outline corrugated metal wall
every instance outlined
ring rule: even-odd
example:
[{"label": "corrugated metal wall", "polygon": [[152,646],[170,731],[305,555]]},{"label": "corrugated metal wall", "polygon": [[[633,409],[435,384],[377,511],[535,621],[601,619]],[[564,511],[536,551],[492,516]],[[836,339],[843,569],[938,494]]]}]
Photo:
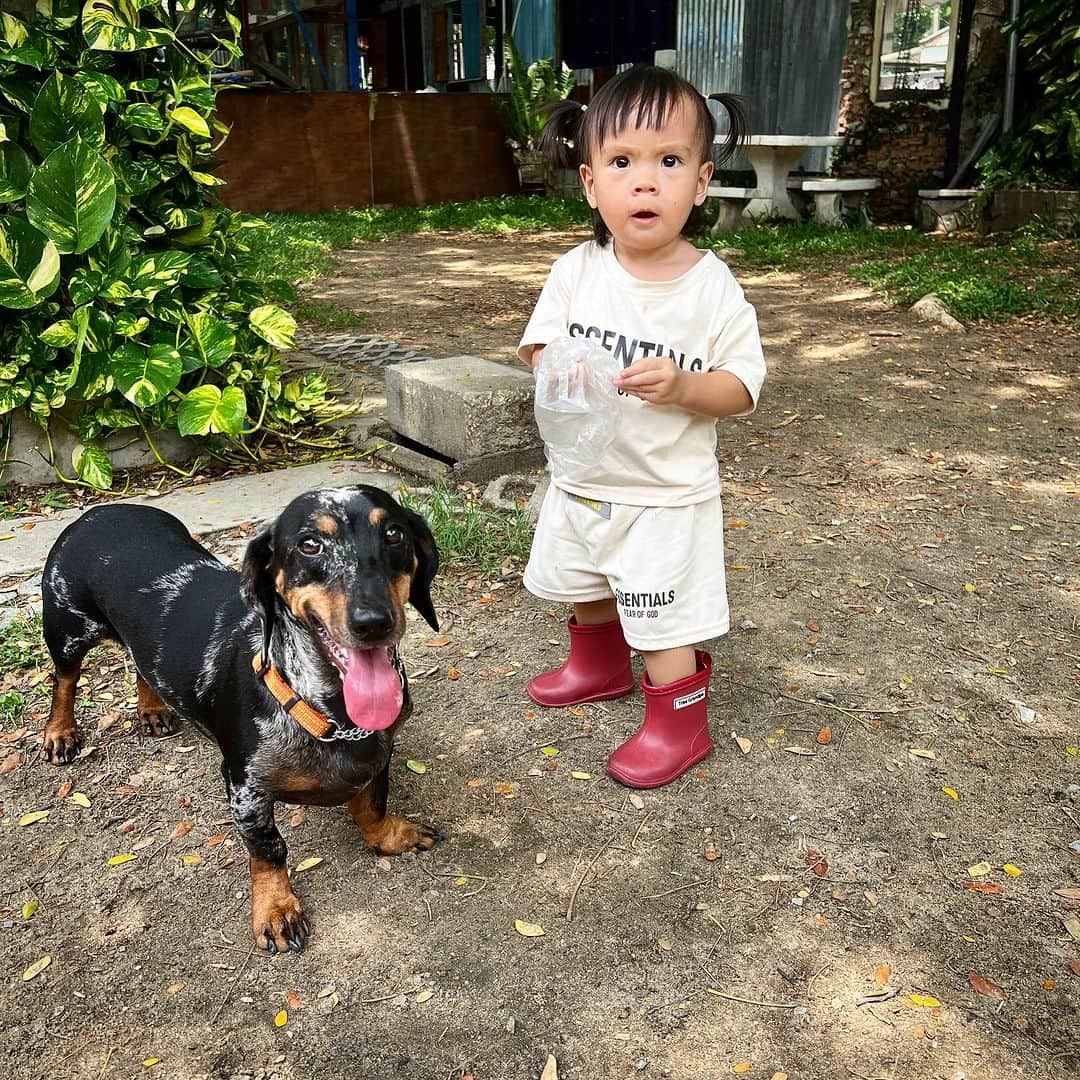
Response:
[{"label": "corrugated metal wall", "polygon": [[553,56],[555,51],[555,0],[516,0],[512,5],[512,31],[516,45],[525,63],[530,64],[538,59]]},{"label": "corrugated metal wall", "polygon": [[[747,98],[753,132],[763,134],[834,134],[840,97],[839,79],[846,38],[848,0],[799,0],[795,4],[784,0],[679,0],[676,69],[703,93],[736,92]],[[829,152],[820,148],[806,153],[799,166],[806,171],[825,171]]]}]

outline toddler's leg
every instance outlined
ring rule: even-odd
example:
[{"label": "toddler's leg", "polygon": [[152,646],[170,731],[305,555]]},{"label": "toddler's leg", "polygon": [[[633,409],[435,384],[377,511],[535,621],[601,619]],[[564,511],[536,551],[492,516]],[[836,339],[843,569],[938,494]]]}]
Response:
[{"label": "toddler's leg", "polygon": [[607,772],[618,781],[634,788],[655,788],[672,782],[709,753],[713,745],[709,735],[707,710],[712,661],[708,653],[688,646],[645,653],[646,673],[643,684],[646,701],[645,719],[638,731],[612,754],[607,763]]},{"label": "toddler's leg", "polygon": [[567,623],[570,639],[569,656],[564,664],[533,679],[527,689],[531,698],[539,704],[550,707],[560,707],[625,696],[633,690],[634,682],[630,660],[630,650],[623,635],[614,599],[610,598],[598,601],[574,604],[574,615]]}]

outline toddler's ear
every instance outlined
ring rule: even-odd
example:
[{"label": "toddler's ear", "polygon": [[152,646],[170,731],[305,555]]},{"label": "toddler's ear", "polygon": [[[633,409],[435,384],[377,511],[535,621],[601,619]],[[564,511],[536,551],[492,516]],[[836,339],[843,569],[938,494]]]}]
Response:
[{"label": "toddler's ear", "polygon": [[702,205],[707,197],[707,189],[714,170],[714,164],[710,161],[706,161],[700,167],[696,194],[694,202],[696,206]]},{"label": "toddler's ear", "polygon": [[587,201],[592,209],[596,209],[597,205],[594,190],[594,181],[592,171],[588,164],[582,163],[579,167],[579,171],[582,181]]}]

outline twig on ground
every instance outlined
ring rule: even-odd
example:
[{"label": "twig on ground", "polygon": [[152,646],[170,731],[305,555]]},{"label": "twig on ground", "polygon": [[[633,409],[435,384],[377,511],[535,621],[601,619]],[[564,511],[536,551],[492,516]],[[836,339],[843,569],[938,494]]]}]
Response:
[{"label": "twig on ground", "polygon": [[641,897],[642,900],[649,900],[661,898],[669,895],[689,889],[704,883],[704,879],[698,879],[655,894],[646,895]]},{"label": "twig on ground", "polygon": [[535,745],[517,751],[495,765],[495,770],[500,769],[510,762],[523,755],[559,743],[563,743],[593,736],[591,732],[561,736],[556,736]]},{"label": "twig on ground", "polygon": [[600,856],[612,842],[617,834],[617,832],[613,832],[604,842],[597,851],[577,881],[571,893],[568,904],[567,911],[567,922],[572,921],[575,902],[579,891],[584,881],[598,860]]},{"label": "twig on ground", "polygon": [[219,1005],[211,1019],[210,1023],[213,1025],[217,1020],[224,1008],[239,979],[257,948],[257,944],[253,943],[245,958],[227,989]]},{"label": "twig on ground", "polygon": [[728,1000],[744,1004],[762,1007],[785,1009],[791,1009],[802,1007],[802,1003],[798,1002],[785,1003],[764,1001],[742,997],[725,992],[713,987],[707,987],[707,993]]}]

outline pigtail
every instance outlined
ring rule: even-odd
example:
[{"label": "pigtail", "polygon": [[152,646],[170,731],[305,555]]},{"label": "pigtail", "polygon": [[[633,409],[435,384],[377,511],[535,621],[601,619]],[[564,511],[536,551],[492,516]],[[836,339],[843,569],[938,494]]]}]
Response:
[{"label": "pigtail", "polygon": [[718,165],[724,165],[745,143],[750,133],[749,120],[745,99],[739,96],[725,93],[709,94],[707,100],[718,102],[728,118],[728,130],[722,143],[718,144]]},{"label": "pigtail", "polygon": [[547,106],[548,117],[538,139],[538,147],[555,168],[577,168],[582,160],[579,141],[580,130],[585,113],[585,106],[575,101],[567,99]]}]

